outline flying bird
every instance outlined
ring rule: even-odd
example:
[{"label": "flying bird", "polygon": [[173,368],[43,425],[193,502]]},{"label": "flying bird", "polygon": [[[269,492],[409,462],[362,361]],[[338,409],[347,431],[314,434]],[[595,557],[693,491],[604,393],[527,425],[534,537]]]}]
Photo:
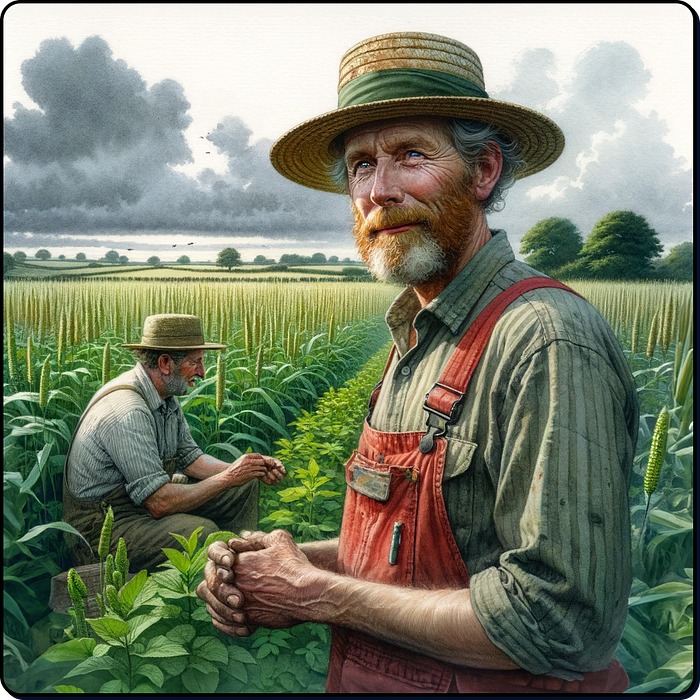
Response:
[{"label": "flying bird", "polygon": [[172,247],[177,247],[177,244],[173,244]]},{"label": "flying bird", "polygon": [[187,245],[192,245],[195,243],[193,242],[189,242],[191,243],[187,243]]},{"label": "flying bird", "polygon": [[209,154],[212,153],[208,151],[204,153]]},{"label": "flying bird", "polygon": [[130,248],[127,248],[127,251],[131,251],[135,249]]}]

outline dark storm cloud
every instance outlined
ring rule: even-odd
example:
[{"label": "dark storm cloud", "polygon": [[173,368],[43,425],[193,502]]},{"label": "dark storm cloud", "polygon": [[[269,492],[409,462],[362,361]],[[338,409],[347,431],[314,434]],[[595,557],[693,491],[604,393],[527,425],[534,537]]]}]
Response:
[{"label": "dark storm cloud", "polygon": [[684,162],[664,139],[668,128],[655,111],[645,117],[634,107],[647,93],[651,73],[645,68],[639,53],[625,42],[597,43],[579,57],[567,82],[556,89],[551,75],[555,66],[552,54],[544,50],[530,51],[519,57],[513,83],[492,96],[542,110],[558,123],[566,137],[566,148],[556,163],[540,173],[518,183],[509,194],[505,211],[490,217],[491,225],[505,227],[516,250],[524,233],[539,220],[552,216],[571,218],[586,236],[598,220],[612,210],[631,210],[646,217],[658,233],[667,253],[672,246],[692,238],[692,208],[689,204],[692,190],[692,172],[683,168]]},{"label": "dark storm cloud", "polygon": [[94,233],[121,230],[189,230],[213,233],[250,232],[283,237],[292,231],[304,238],[319,230],[347,231],[350,219],[346,199],[305,189],[284,179],[271,167],[268,157],[270,141],[251,142],[252,133],[238,117],[225,117],[208,138],[228,159],[229,169],[223,176],[207,170],[196,180],[170,168],[193,160],[183,132],[191,122],[182,87],[174,80],[165,80],[149,88],[138,73],[123,61],[113,59],[107,42],[94,36],[75,48],[65,39],[44,41],[36,55],[22,64],[23,87],[41,110],[15,105],[15,116],[5,119],[4,149],[11,162],[5,166],[5,231],[66,232]]}]

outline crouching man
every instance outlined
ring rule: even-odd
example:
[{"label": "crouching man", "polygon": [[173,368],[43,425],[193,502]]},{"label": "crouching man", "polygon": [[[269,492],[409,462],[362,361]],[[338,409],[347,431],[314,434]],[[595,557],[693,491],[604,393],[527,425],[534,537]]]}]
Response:
[{"label": "crouching man", "polygon": [[[188,537],[198,527],[202,527],[202,541],[208,534],[220,530],[238,531],[257,527],[259,479],[274,486],[285,476],[285,468],[279,460],[255,453],[246,454],[231,464],[205,454],[195,443],[176,397],[185,395],[197,377],[204,378],[203,358],[206,350],[220,350],[226,346],[204,342],[200,319],[196,316],[165,314],[147,317],[141,343],[123,345],[133,349],[138,359],[136,366],[103,386],[93,398],[80,419],[67,454],[64,475],[63,519],[75,527],[96,550],[104,515],[111,505],[114,514],[113,543],[121,536],[126,541],[133,570],[153,569],[166,558],[161,549],[173,545],[172,532]],[[92,559],[85,549],[76,544],[71,553],[75,564],[87,563]]]}]

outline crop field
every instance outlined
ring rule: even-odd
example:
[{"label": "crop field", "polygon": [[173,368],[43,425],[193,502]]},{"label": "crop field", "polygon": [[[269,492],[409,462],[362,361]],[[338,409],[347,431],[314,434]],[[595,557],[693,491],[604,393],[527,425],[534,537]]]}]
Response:
[{"label": "crop field", "polygon": [[[391,342],[382,316],[399,289],[374,283],[211,281],[193,266],[180,272],[198,276],[167,284],[135,278],[63,280],[11,280],[4,283],[4,683],[18,693],[61,692],[112,693],[322,693],[328,664],[329,634],[327,626],[307,624],[284,630],[258,629],[251,637],[231,639],[216,631],[195,591],[202,574],[207,543],[197,537],[174,539],[166,564],[158,574],[139,573],[128,583],[113,560],[105,574],[103,614],[85,619],[79,585],[73,580],[74,605],[69,614],[52,612],[48,606],[50,579],[69,567],[62,531],[62,475],[67,447],[79,417],[97,388],[134,365],[133,355],[120,344],[139,340],[144,317],[154,313],[193,313],[202,317],[206,339],[227,343],[222,353],[206,353],[206,377],[180,402],[194,438],[205,451],[229,462],[250,449],[279,457],[289,474],[281,486],[261,488],[261,530],[284,527],[299,541],[330,538],[338,535],[345,491],[344,462],[357,444],[370,392],[381,375]],[[642,417],[630,490],[634,576],[628,619],[617,656],[630,677],[632,693],[677,693],[688,687],[693,677],[693,456],[694,444],[693,287],[688,283],[569,283],[601,311],[621,342],[636,382]],[[217,278],[228,274],[208,267]],[[123,571],[128,550],[119,559]]]}]

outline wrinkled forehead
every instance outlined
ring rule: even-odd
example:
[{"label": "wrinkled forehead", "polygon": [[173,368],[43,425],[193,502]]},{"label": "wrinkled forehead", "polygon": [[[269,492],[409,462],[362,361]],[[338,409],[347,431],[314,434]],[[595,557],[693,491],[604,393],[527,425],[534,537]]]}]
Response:
[{"label": "wrinkled forehead", "polygon": [[338,139],[346,151],[351,148],[370,141],[383,140],[392,141],[398,139],[402,140],[434,138],[452,141],[449,129],[449,122],[448,118],[429,116],[417,116],[382,120],[370,122],[355,127],[343,133]]}]

